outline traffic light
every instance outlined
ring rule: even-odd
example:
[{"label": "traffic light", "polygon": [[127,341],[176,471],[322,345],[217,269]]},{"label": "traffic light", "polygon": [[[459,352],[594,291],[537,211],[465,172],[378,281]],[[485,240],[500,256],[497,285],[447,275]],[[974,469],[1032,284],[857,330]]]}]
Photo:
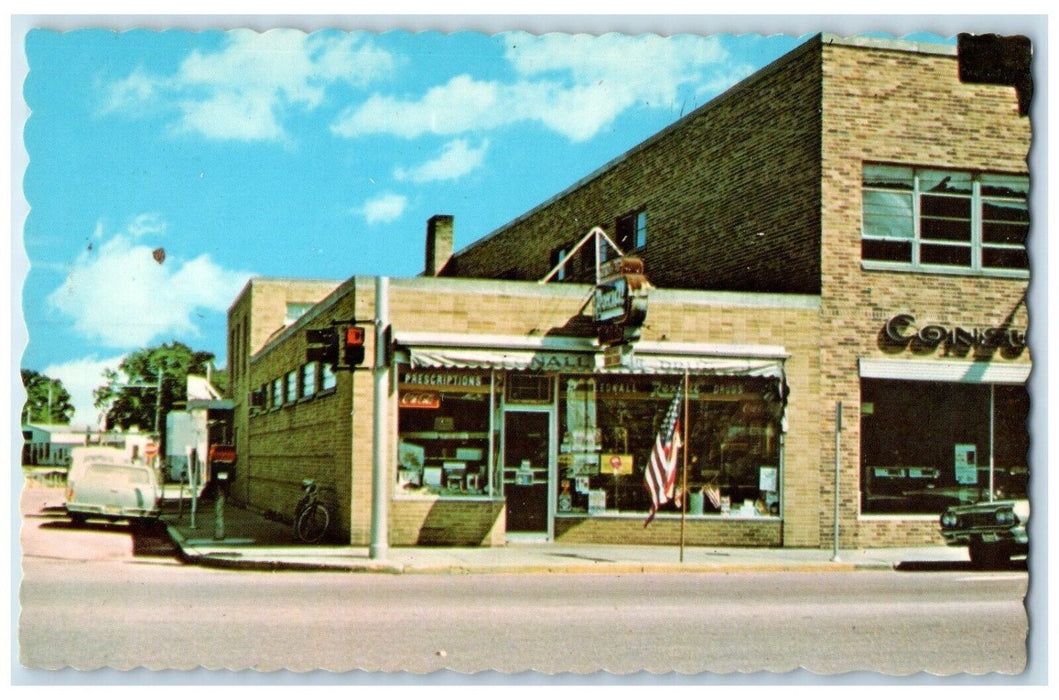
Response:
[{"label": "traffic light", "polygon": [[335,328],[325,328],[323,329],[310,329],[306,331],[306,340],[309,345],[306,351],[306,361],[311,362],[319,362],[329,364],[333,367],[337,366],[339,360],[338,333]]},{"label": "traffic light", "polygon": [[364,329],[357,326],[351,326],[346,329],[345,333],[344,356],[343,355],[344,364],[350,367],[354,367],[363,363],[365,358],[364,337]]}]

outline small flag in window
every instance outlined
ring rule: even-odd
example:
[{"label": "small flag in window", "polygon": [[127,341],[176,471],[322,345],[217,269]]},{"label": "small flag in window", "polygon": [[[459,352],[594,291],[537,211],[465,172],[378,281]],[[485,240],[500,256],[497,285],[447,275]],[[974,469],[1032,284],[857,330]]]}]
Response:
[{"label": "small flag in window", "polygon": [[712,485],[705,488],[705,494],[714,508],[719,509],[721,505],[720,489],[716,486]]}]

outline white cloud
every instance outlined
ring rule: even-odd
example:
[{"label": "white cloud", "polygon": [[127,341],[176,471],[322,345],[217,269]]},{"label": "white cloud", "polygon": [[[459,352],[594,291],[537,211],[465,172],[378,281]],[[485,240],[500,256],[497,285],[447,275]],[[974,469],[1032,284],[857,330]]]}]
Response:
[{"label": "white cloud", "polygon": [[516,33],[505,36],[508,47],[505,56],[518,77],[508,82],[479,80],[467,75],[458,76],[416,98],[398,98],[377,93],[358,106],[346,110],[332,125],[333,133],[348,137],[384,132],[412,139],[426,133],[450,135],[491,129],[520,122],[538,122],[574,141],[587,140],[612,123],[619,114],[637,104],[671,109],[677,106],[679,89],[713,81],[716,75],[727,75],[730,58],[716,38],[688,36],[669,37],[608,34],[601,36],[550,34],[542,36]]},{"label": "white cloud", "polygon": [[[154,256],[155,247],[140,242],[148,229],[139,217],[126,233],[117,234],[80,254],[63,284],[47,297],[49,305],[69,318],[77,332],[86,338],[117,348],[141,347],[163,336],[199,334],[193,317],[201,311],[224,313],[251,273],[224,269],[212,261],[207,253],[190,260],[182,260],[170,253],[161,263]],[[155,217],[150,220],[155,231],[165,228]]]},{"label": "white cloud", "polygon": [[329,32],[309,34],[289,29],[275,29],[261,34],[246,29],[228,32],[224,48],[211,52],[193,51],[172,75],[148,75],[140,69],[110,85],[105,100],[105,110],[138,115],[151,110],[175,110],[178,116],[172,128],[216,139],[247,140],[277,140],[285,137],[283,119],[289,109],[314,110],[323,103],[328,88],[339,84],[362,87],[391,73],[395,62],[390,54],[376,47],[362,34]]},{"label": "white cloud", "polygon": [[403,213],[407,205],[407,200],[405,196],[392,193],[386,193],[365,202],[360,212],[366,220],[368,224],[389,223],[399,218]]},{"label": "white cloud", "polygon": [[71,397],[71,402],[76,410],[72,422],[94,426],[101,425],[101,410],[94,407],[93,390],[104,383],[103,371],[108,368],[116,370],[125,357],[121,355],[100,360],[94,355],[89,357],[58,364],[49,365],[42,370],[42,374],[60,380]]},{"label": "white cloud", "polygon": [[[141,238],[148,235],[153,235],[164,234],[167,229],[167,224],[157,213],[146,213],[138,216],[132,221],[128,227],[128,233],[135,238]],[[103,234],[102,225],[98,223],[95,235],[97,239],[102,239]]]},{"label": "white cloud", "polygon": [[394,177],[401,181],[410,181],[419,184],[435,181],[458,179],[474,171],[482,165],[489,144],[488,140],[484,140],[477,148],[471,148],[466,139],[456,139],[446,144],[438,157],[412,168],[395,168]]}]

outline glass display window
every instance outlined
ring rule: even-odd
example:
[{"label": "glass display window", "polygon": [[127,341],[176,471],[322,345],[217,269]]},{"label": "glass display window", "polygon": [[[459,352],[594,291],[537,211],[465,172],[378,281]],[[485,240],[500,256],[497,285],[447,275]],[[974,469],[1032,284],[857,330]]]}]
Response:
[{"label": "glass display window", "polygon": [[[560,434],[557,510],[559,514],[646,513],[652,504],[644,483],[644,471],[656,442],[661,425],[683,376],[627,376],[561,377],[558,410]],[[683,482],[684,449],[687,453],[688,514],[696,515],[779,516],[780,426],[784,406],[774,379],[723,377],[691,377],[690,382],[686,427],[681,414],[681,440],[686,443],[678,457],[678,489]],[[681,509],[671,502],[659,512],[679,513]]]},{"label": "glass display window", "polygon": [[398,454],[397,477],[398,493],[409,495],[435,495],[452,498],[489,497],[495,492],[497,482],[488,465],[494,464],[494,442],[491,438],[495,400],[490,373],[456,371],[421,371],[404,368],[399,371],[398,404]]},{"label": "glass display window", "polygon": [[991,483],[994,498],[1025,498],[1027,493],[1029,436],[1028,430],[1029,396],[1025,386],[943,383],[939,382],[861,379],[861,511],[866,514],[940,514],[950,505],[988,500]]}]

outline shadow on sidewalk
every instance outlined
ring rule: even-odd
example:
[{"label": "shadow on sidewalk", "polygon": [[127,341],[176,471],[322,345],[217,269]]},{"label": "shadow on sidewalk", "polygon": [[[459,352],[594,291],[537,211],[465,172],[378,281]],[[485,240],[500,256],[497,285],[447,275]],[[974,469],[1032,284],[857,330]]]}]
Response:
[{"label": "shadow on sidewalk", "polygon": [[984,570],[1007,571],[1028,571],[1027,559],[1015,559],[1007,562],[1001,562],[988,569],[976,565],[969,561],[908,561],[900,562],[894,566],[895,571],[908,572],[980,572]]}]

